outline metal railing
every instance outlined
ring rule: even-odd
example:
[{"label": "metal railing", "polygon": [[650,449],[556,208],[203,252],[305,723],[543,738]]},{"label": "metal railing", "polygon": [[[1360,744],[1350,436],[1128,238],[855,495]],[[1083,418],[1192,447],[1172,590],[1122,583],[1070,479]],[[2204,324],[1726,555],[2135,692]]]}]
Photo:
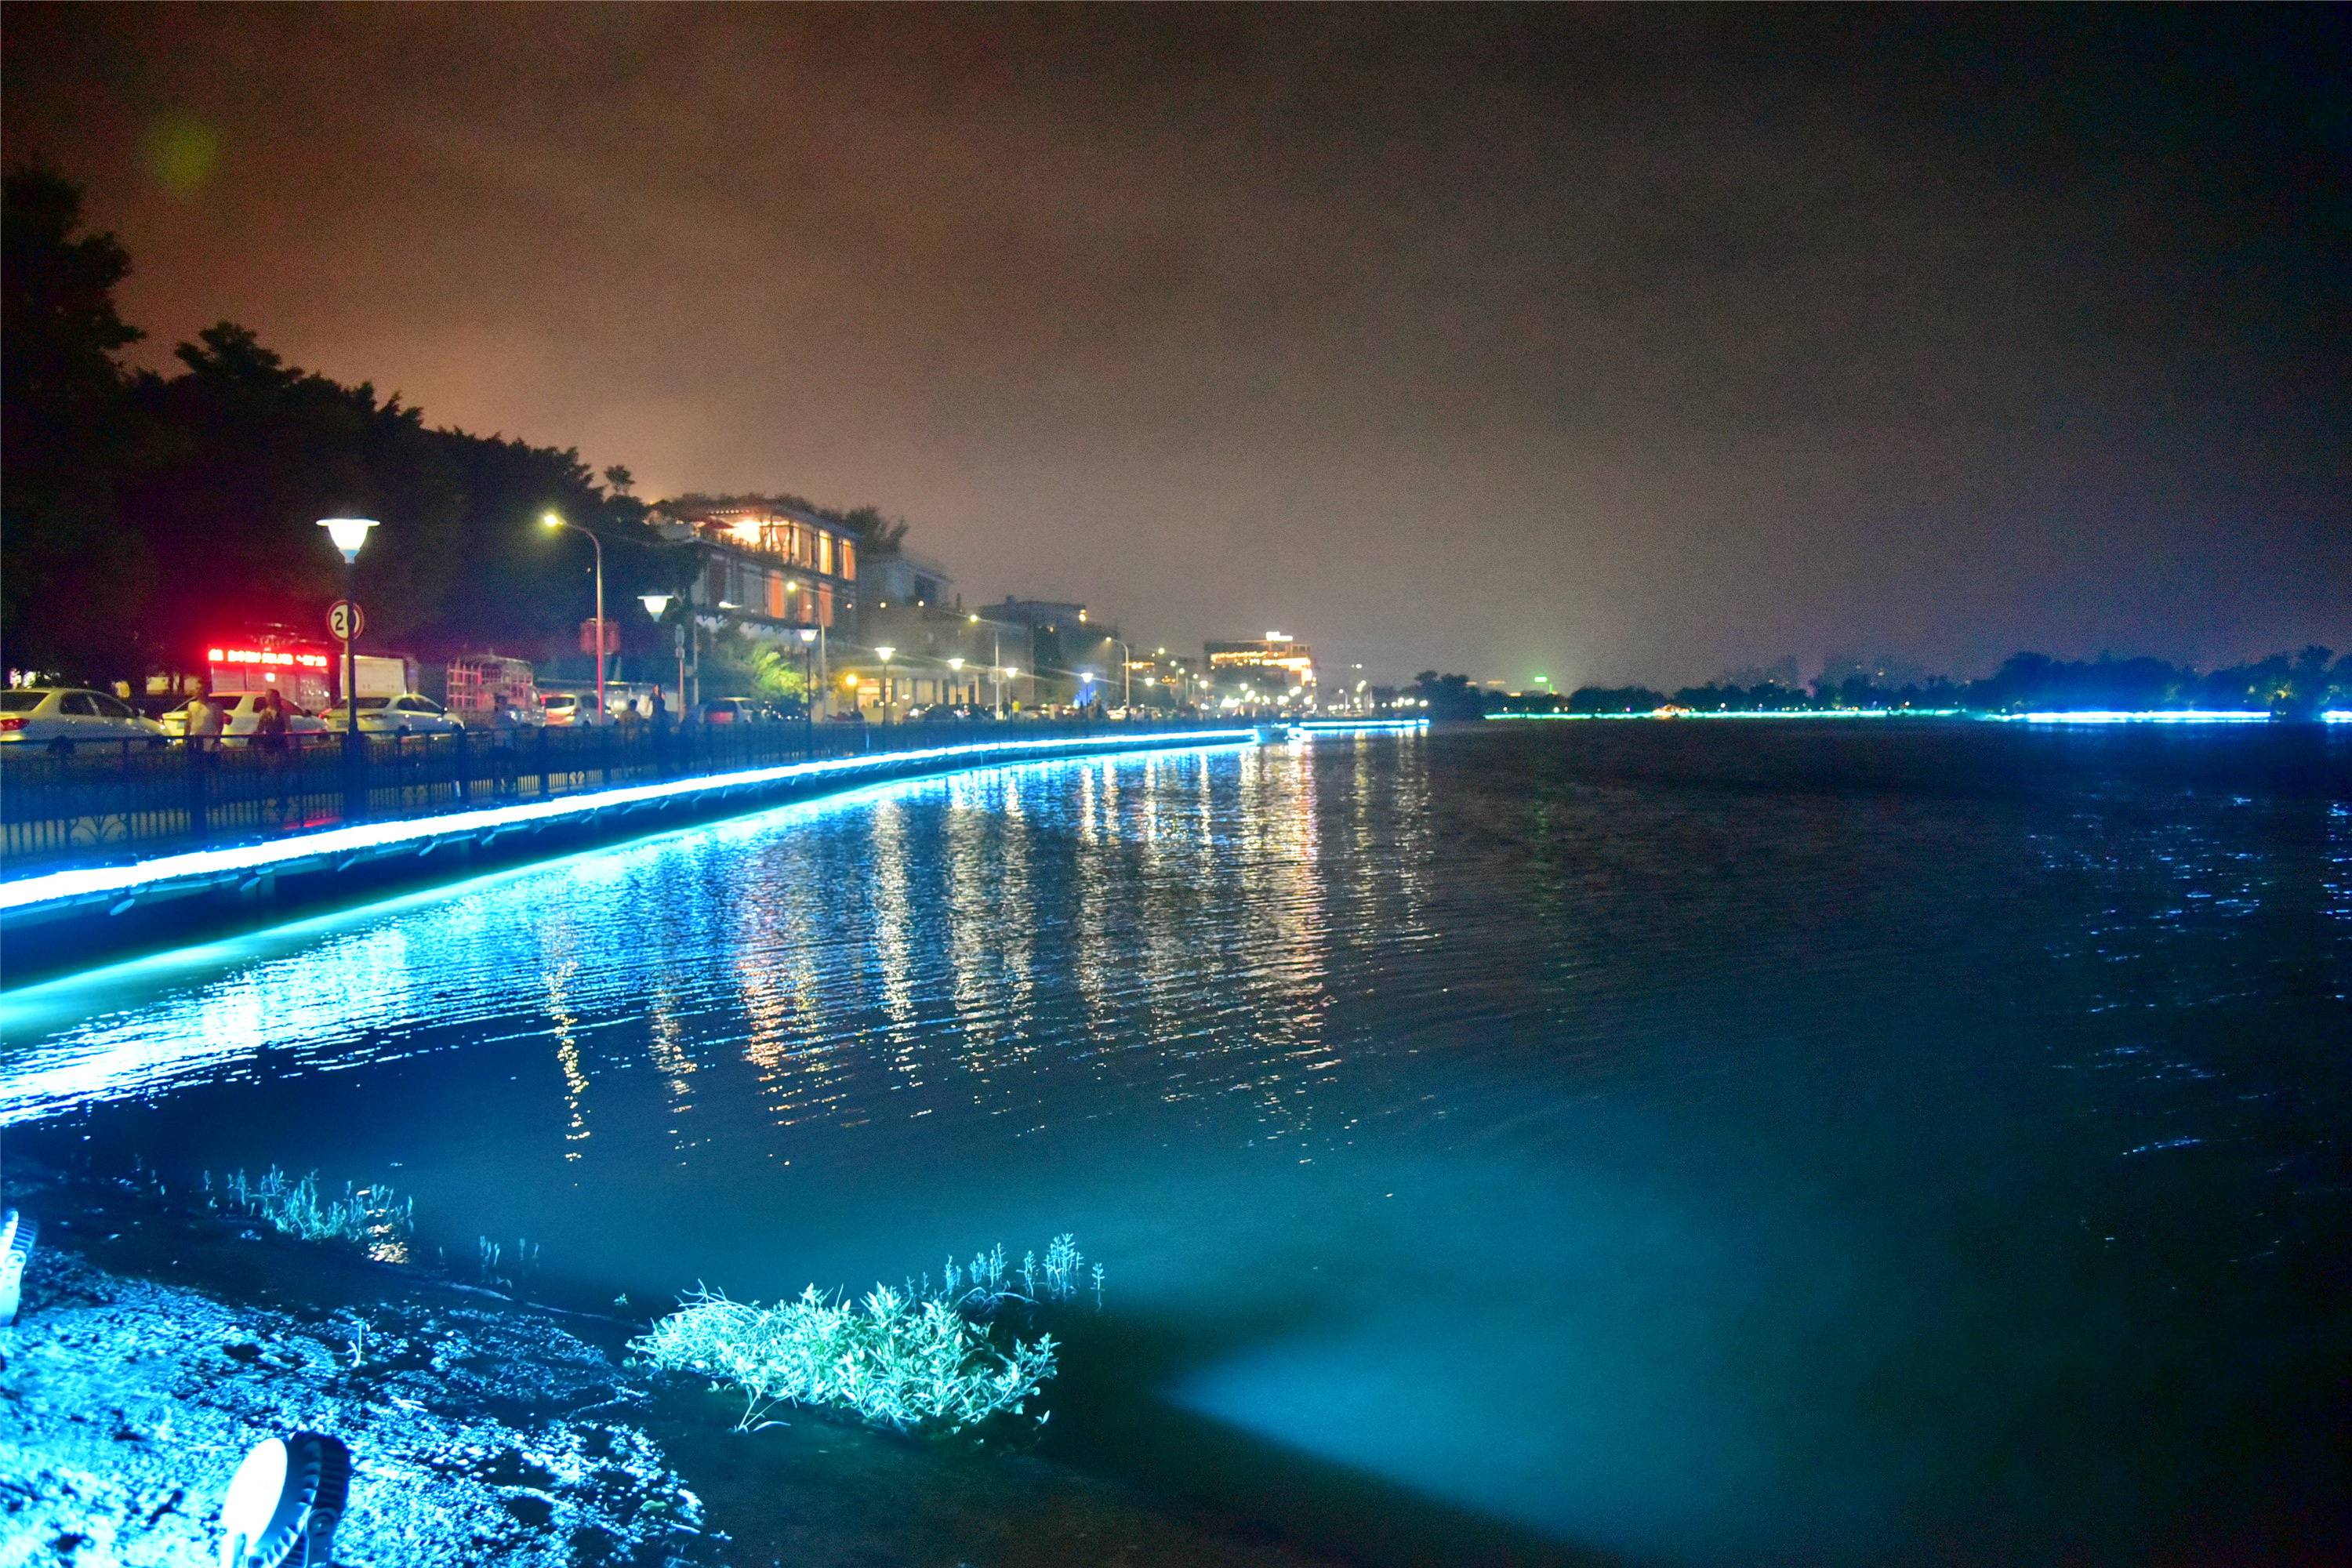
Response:
[{"label": "metal railing", "polygon": [[698,776],[817,758],[1006,741],[1210,728],[1183,721],[1100,722],[1017,720],[887,724],[787,721],[651,727],[530,728],[426,736],[303,734],[274,748],[241,741],[204,746],[80,742],[68,756],[17,746],[0,755],[0,876],[236,843],[369,820],[405,817],[554,797],[631,783]]}]

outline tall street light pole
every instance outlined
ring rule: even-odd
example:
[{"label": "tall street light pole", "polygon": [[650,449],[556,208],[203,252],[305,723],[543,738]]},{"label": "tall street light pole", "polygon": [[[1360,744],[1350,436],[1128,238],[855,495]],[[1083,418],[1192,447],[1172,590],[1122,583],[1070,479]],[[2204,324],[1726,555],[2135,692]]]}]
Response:
[{"label": "tall street light pole", "polygon": [[814,647],[820,629],[814,626],[802,626],[797,633],[803,653],[803,685],[804,751],[814,753],[814,703],[816,699],[815,674],[814,662]]},{"label": "tall street light pole", "polygon": [[568,529],[589,537],[594,549],[596,694],[597,723],[608,722],[605,690],[605,664],[606,644],[601,539],[592,531],[570,522],[552,510],[542,514],[541,524],[551,529]]},{"label": "tall street light pole", "polygon": [[[1002,633],[1005,624],[989,618],[985,623],[990,626],[992,637],[992,656],[991,662],[992,693],[994,716],[999,721],[1005,718],[1003,682],[1008,672],[1003,668],[1002,661]],[[981,624],[984,618],[975,612],[968,616],[969,624]]]},{"label": "tall street light pole", "polygon": [[[681,721],[686,711],[688,703],[686,689],[687,664],[685,626],[683,621],[676,629],[674,639],[677,669],[677,694]],[[657,624],[663,619],[668,607],[677,595],[662,593],[648,593],[640,595],[640,601]]]},{"label": "tall street light pole", "polygon": [[1130,681],[1132,657],[1131,647],[1122,639],[1112,637],[1105,639],[1118,647],[1121,652],[1122,687],[1122,708],[1131,707],[1131,685]]},{"label": "tall street light pole", "polygon": [[327,530],[332,545],[341,552],[346,564],[345,619],[342,638],[344,648],[343,702],[347,716],[347,738],[355,744],[359,732],[355,684],[355,654],[357,605],[355,593],[355,564],[358,554],[378,522],[374,520],[357,518],[333,518],[320,520],[317,525]]},{"label": "tall street light pole", "polygon": [[886,725],[895,722],[892,712],[892,686],[889,667],[890,661],[897,650],[892,646],[879,646],[875,650],[883,667],[883,703]]}]

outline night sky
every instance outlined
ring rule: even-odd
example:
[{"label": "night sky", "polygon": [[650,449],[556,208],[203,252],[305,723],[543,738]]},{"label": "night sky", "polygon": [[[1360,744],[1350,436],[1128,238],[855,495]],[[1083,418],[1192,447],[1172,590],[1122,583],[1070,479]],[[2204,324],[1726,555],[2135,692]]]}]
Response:
[{"label": "night sky", "polygon": [[820,10],[478,7],[53,9],[7,6],[5,149],[75,177],[138,267],[122,297],[148,363],[213,320],[238,320],[298,364],[401,392],[436,422],[518,436],[634,468],[641,494],[769,488],[903,514],[973,602],[1004,594],[1087,599],[1148,644],[1287,630],[1384,675],[1431,666],[1507,679],[1696,680],[1746,663],[1875,651],[1969,675],[2019,647],[2224,662],[2313,640],[2352,645],[2352,31],[2341,8],[1901,10]]}]

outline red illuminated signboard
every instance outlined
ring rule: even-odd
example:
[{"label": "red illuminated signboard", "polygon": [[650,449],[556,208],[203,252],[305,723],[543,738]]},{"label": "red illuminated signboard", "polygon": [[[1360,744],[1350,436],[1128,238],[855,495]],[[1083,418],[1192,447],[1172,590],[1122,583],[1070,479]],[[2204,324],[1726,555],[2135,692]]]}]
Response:
[{"label": "red illuminated signboard", "polygon": [[207,663],[244,666],[287,667],[323,669],[330,668],[331,660],[322,654],[252,649],[228,648],[215,647],[207,650]]}]

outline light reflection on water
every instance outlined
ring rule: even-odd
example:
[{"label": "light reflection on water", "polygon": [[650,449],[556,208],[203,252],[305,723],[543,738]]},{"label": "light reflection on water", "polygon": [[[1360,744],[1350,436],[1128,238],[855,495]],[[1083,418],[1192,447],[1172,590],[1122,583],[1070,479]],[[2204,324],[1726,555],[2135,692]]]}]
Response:
[{"label": "light reflection on water", "polygon": [[[0,1120],[173,1173],[273,1163],[414,1191],[425,1245],[529,1235],[555,1289],[648,1300],[700,1279],[750,1296],[920,1268],[948,1249],[1071,1230],[1111,1268],[1113,1345],[1076,1359],[1063,1440],[1072,1457],[1274,1515],[1288,1455],[1360,1477],[1359,1517],[1428,1499],[1579,1547],[1696,1559],[2041,1557],[2061,1538],[2126,1555],[2186,1539],[2241,1556],[2272,1503],[2316,1497],[2308,1432],[2344,1415],[2352,826],[2344,800],[2147,787],[1943,789],[1947,763],[1980,784],[2025,737],[1978,730],[1816,740],[1797,730],[1564,726],[1045,764],[862,792],[5,996]],[[1818,745],[1922,750],[1915,784],[1858,792],[1818,787]],[[1719,748],[1744,770],[1733,782],[1643,747]]]}]

